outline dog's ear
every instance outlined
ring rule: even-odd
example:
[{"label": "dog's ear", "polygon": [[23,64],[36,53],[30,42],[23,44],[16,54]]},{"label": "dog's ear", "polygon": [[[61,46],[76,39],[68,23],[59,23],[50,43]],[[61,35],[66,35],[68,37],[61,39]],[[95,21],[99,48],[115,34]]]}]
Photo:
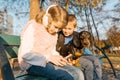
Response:
[{"label": "dog's ear", "polygon": [[68,56],[71,52],[72,55],[72,46],[68,44],[64,45],[63,45],[60,50],[60,55],[62,55],[64,57]]},{"label": "dog's ear", "polygon": [[80,44],[80,39],[79,34],[75,35],[74,36],[73,40],[73,44],[75,47],[79,47],[81,43]]}]

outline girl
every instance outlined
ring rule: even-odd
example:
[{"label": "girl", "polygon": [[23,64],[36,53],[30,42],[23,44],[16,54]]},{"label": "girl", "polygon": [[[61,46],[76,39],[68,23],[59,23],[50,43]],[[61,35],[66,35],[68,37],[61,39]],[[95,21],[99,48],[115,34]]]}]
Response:
[{"label": "girl", "polygon": [[52,5],[48,7],[46,11],[42,11],[42,12],[38,14],[34,20],[29,21],[23,30],[21,34],[21,44],[19,49],[18,58],[19,63],[22,70],[24,70],[28,72],[28,74],[33,75],[40,76],[48,78],[52,80],[84,80],[84,78],[82,72],[78,69],[73,66],[71,66],[67,64],[67,60],[65,59],[61,56],[59,54],[56,50],[57,36],[57,32],[65,26],[66,26],[67,22],[67,12],[61,7],[57,5]]}]

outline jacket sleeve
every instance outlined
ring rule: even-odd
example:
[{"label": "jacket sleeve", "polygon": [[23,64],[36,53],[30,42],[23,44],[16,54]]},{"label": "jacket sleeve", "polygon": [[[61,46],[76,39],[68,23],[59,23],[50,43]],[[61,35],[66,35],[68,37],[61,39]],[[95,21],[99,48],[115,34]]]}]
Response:
[{"label": "jacket sleeve", "polygon": [[39,54],[36,53],[34,49],[34,42],[35,44],[34,38],[35,40],[34,35],[34,24],[31,24],[27,25],[27,26],[24,31],[21,35],[21,47],[20,51],[21,53],[20,54],[22,59],[26,62],[33,65],[43,66],[43,68],[46,64],[46,59],[45,55]]},{"label": "jacket sleeve", "polygon": [[74,32],[73,35],[73,45],[76,47],[80,47],[81,43],[80,42],[79,33],[78,32]]},{"label": "jacket sleeve", "polygon": [[62,32],[60,32],[62,31],[58,32],[58,36],[56,48],[56,49],[59,53],[61,48],[64,44],[64,37]]},{"label": "jacket sleeve", "polygon": [[95,55],[91,52],[93,51],[91,51],[87,48],[84,49],[84,54]]},{"label": "jacket sleeve", "polygon": [[36,54],[34,53],[29,53],[25,54],[22,58],[28,63],[32,65],[35,65],[45,67],[46,65],[46,60],[45,56]]}]

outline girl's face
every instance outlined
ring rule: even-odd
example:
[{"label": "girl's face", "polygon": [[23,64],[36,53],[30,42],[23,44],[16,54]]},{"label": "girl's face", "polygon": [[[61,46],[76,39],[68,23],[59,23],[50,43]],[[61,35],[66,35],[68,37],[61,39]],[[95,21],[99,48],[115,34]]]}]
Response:
[{"label": "girl's face", "polygon": [[50,26],[48,27],[47,28],[48,33],[49,33],[53,35],[55,35],[59,30],[61,26],[62,26],[60,22],[52,22]]},{"label": "girl's face", "polygon": [[75,26],[70,22],[69,21],[66,27],[62,29],[63,33],[65,36],[69,36],[72,35],[75,29]]}]

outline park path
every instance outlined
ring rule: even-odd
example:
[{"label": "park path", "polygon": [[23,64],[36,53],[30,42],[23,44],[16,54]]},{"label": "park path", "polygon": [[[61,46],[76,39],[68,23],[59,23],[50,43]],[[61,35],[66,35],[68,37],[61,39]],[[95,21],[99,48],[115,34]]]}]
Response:
[{"label": "park path", "polygon": [[112,63],[114,68],[115,68],[115,73],[116,71],[117,78],[115,78],[115,75],[114,77],[113,72],[110,65],[109,64],[106,59],[102,60],[104,61],[103,70],[103,80],[120,80],[120,57],[109,57],[109,59],[110,59]]}]

